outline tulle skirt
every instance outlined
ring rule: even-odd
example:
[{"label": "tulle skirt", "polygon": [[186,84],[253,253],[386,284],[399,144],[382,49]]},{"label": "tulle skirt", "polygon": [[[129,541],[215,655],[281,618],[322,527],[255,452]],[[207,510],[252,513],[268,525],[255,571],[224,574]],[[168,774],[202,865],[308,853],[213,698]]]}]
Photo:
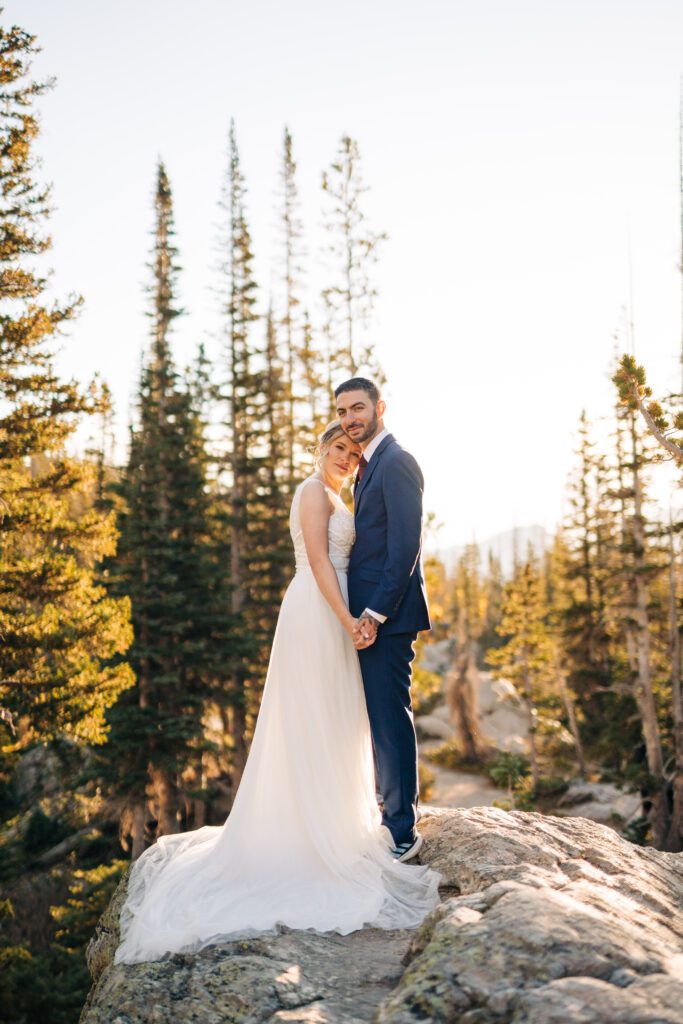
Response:
[{"label": "tulle skirt", "polygon": [[[376,800],[371,739],[357,652],[320,591],[310,569],[299,569],[285,595],[278,620],[261,706],[246,767],[231,812],[223,826],[205,826],[191,832],[162,836],[136,860],[131,869],[126,901],[120,917],[121,939],[114,962],[129,963],[161,959],[176,952],[195,952],[215,942],[275,931],[279,925],[346,934],[367,925],[390,929],[415,927],[438,902],[439,874],[425,866],[397,862],[390,853],[391,836],[382,823]],[[346,575],[338,572],[341,588],[346,596]]]}]

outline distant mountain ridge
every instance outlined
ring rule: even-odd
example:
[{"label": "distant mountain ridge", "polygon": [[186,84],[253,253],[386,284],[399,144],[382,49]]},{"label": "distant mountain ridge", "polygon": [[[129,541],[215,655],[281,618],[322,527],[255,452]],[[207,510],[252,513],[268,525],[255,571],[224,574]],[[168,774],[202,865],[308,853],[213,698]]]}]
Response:
[{"label": "distant mountain ridge", "polygon": [[[473,541],[479,549],[482,569],[486,569],[490,552],[500,560],[502,571],[505,576],[511,575],[515,558],[515,549],[520,560],[525,557],[530,545],[536,554],[542,554],[548,548],[552,536],[540,524],[531,526],[515,528],[481,541]],[[448,572],[452,570],[468,545],[462,544],[443,548],[437,548],[427,554],[433,554],[443,562]]]}]

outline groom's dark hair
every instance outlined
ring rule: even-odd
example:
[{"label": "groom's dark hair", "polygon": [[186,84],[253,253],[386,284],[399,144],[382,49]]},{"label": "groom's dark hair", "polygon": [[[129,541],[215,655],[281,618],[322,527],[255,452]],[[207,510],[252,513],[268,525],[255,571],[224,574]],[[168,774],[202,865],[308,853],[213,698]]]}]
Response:
[{"label": "groom's dark hair", "polygon": [[340,384],[334,391],[335,398],[338,398],[340,394],[347,392],[358,390],[364,390],[369,396],[375,406],[381,397],[379,389],[375,383],[367,378],[359,377],[354,377]]}]

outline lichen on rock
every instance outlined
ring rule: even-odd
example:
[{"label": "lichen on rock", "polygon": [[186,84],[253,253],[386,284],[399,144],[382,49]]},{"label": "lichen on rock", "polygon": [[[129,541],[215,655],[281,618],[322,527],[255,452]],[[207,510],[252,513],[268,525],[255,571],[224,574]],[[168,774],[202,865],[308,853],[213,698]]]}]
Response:
[{"label": "lichen on rock", "polygon": [[610,829],[581,818],[563,819],[535,814],[480,808],[468,811],[435,812],[423,819],[422,828],[429,860],[460,893],[443,903],[422,927],[410,947],[405,975],[379,1011],[378,1024],[413,1024],[417,1020],[487,1024],[497,1022],[548,1024],[607,1024],[611,1022],[679,1024],[683,1021],[683,856],[632,846]]}]

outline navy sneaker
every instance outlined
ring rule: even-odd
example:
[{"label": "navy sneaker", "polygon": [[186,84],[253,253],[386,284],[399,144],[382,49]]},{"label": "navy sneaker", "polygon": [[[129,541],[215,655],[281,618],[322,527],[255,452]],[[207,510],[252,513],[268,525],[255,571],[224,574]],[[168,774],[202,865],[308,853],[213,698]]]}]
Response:
[{"label": "navy sneaker", "polygon": [[392,854],[397,861],[404,862],[409,861],[415,857],[423,845],[423,837],[418,834],[415,838],[399,844],[392,850]]}]

